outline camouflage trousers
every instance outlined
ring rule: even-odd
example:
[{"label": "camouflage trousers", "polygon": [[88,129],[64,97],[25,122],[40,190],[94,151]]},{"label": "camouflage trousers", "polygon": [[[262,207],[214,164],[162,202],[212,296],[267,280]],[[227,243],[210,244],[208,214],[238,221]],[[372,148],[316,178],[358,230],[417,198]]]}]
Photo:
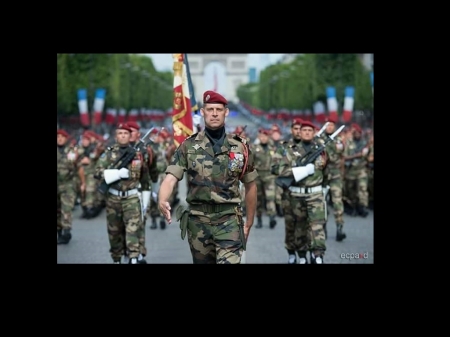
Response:
[{"label": "camouflage trousers", "polygon": [[[142,235],[141,206],[139,196],[135,195],[123,198],[109,194],[106,196],[106,206],[107,228],[110,246],[110,250],[111,256],[114,261],[119,261],[123,255],[127,255],[130,258],[138,257],[141,250],[140,245],[141,247],[140,239]],[[144,245],[145,243],[145,235],[144,237]]]},{"label": "camouflage trousers", "polygon": [[322,192],[316,193],[306,194],[297,197],[291,195],[287,197],[283,198],[283,209],[285,216],[285,248],[289,251],[296,251],[300,253],[304,253],[311,250],[316,256],[323,255],[326,249],[324,228],[325,220],[325,205]]},{"label": "camouflage trousers", "polygon": [[373,170],[369,170],[368,173],[368,198],[369,202],[373,202],[374,185],[374,181]]},{"label": "camouflage trousers", "polygon": [[275,185],[275,201],[276,205],[282,205],[282,196],[284,192],[281,186]]},{"label": "camouflage trousers", "polygon": [[333,212],[336,224],[344,225],[343,212],[344,214],[343,195],[342,196],[343,187],[342,178],[340,177],[329,179],[329,183],[330,189],[329,193],[331,193]]},{"label": "camouflage trousers", "polygon": [[257,202],[256,215],[260,216],[265,212],[268,216],[272,216],[276,214],[275,197],[275,187],[276,189],[275,180],[275,176],[268,174],[258,172],[259,176],[256,180],[257,192]]},{"label": "camouflage trousers", "polygon": [[345,190],[346,198],[351,206],[354,207],[358,206],[368,207],[368,178],[366,170],[362,170],[355,179],[346,177],[345,182]]},{"label": "camouflage trousers", "polygon": [[72,214],[75,203],[76,197],[76,188],[75,183],[70,184],[58,185],[57,190],[57,230],[66,229],[72,229]]},{"label": "camouflage trousers", "polygon": [[97,193],[98,180],[94,178],[94,174],[93,173],[91,174],[86,174],[85,176],[86,188],[85,192],[81,194],[81,202],[82,206],[89,208],[93,208],[96,205]]},{"label": "camouflage trousers", "polygon": [[235,215],[229,215],[227,220],[217,224],[211,224],[200,217],[191,214],[188,221],[187,234],[189,244],[194,264],[240,264],[243,251],[243,245],[238,222]]}]

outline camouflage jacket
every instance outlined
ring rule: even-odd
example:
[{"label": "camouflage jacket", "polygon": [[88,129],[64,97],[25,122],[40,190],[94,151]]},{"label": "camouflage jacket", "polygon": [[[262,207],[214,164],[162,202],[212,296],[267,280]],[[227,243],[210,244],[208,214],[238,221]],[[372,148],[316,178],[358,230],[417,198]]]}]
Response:
[{"label": "camouflage jacket", "polygon": [[[120,180],[111,184],[110,187],[120,191],[124,191],[141,187],[142,190],[150,190],[150,178],[148,168],[142,152],[137,151],[135,156],[131,162],[126,167],[129,171],[129,179],[120,179]],[[104,153],[102,154],[97,163],[95,169],[95,177],[98,179],[104,179],[104,175],[103,173],[105,169],[109,169],[112,165],[120,156],[119,144],[115,144],[111,147],[108,147]]]},{"label": "camouflage jacket", "polygon": [[[360,152],[365,148],[369,149],[366,141],[362,138],[357,141],[353,139],[349,139],[346,143],[344,152],[344,156],[350,156]],[[349,173],[356,172],[362,170],[366,168],[367,164],[368,152],[366,155],[361,157],[348,160],[345,163],[347,174]]]},{"label": "camouflage jacket", "polygon": [[77,154],[75,149],[71,145],[67,145],[61,148],[57,147],[57,181],[58,185],[66,183],[70,183],[73,182],[77,171]]},{"label": "camouflage jacket", "polygon": [[[326,146],[327,159],[327,169],[326,169],[329,179],[337,178],[341,177],[341,173],[343,169],[344,161],[344,144],[342,139],[339,135],[334,140],[329,142]],[[321,137],[325,142],[328,136],[324,132]]]},{"label": "camouflage jacket", "polygon": [[[273,161],[273,173],[280,176],[285,177],[293,176],[292,167],[297,167],[297,160],[306,154],[306,150],[301,141],[297,144],[291,139],[282,143],[278,148]],[[322,185],[324,178],[324,172],[327,162],[327,157],[324,151],[314,162],[315,169],[315,173],[305,178],[298,182],[294,182],[291,186],[306,187],[312,187]],[[316,146],[323,141],[319,139],[312,140],[312,146]]]},{"label": "camouflage jacket", "polygon": [[252,151],[254,155],[254,159],[255,167],[257,168],[258,172],[263,171],[270,171],[271,169],[272,163],[272,159],[276,151],[276,147],[270,139],[268,143],[267,142],[267,147],[262,146],[261,144],[253,145],[252,147]]},{"label": "camouflage jacket", "polygon": [[[239,189],[239,180],[245,184],[253,181],[257,178],[258,174],[254,166],[254,159],[246,140],[234,134],[226,134],[224,141],[219,153],[214,154],[212,144],[205,135],[204,130],[187,138],[177,149],[170,164],[166,170],[166,174],[172,174],[179,180],[183,179],[184,172],[187,172],[188,184],[188,191],[186,200],[188,203],[199,204],[205,203],[209,204],[232,203],[238,204],[242,201]],[[244,154],[248,153],[246,161]],[[246,173],[240,178],[243,172]]]}]

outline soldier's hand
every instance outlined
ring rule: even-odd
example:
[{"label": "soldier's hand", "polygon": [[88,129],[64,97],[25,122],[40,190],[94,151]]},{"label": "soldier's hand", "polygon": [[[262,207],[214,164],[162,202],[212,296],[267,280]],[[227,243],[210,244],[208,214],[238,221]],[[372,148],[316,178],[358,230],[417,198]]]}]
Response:
[{"label": "soldier's hand", "polygon": [[246,242],[247,242],[250,231],[250,229],[251,227],[247,225],[247,221],[244,225],[243,229],[244,231],[244,235]]},{"label": "soldier's hand", "polygon": [[168,223],[170,224],[171,222],[171,208],[169,202],[165,201],[166,202],[160,201],[158,205],[158,206],[162,216],[163,215]]},{"label": "soldier's hand", "polygon": [[84,193],[86,189],[86,184],[85,183],[81,183],[80,187],[80,191]]}]

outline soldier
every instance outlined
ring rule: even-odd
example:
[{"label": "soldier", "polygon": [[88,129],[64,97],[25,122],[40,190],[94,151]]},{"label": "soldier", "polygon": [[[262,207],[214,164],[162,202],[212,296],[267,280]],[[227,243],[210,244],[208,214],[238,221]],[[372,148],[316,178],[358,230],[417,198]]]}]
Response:
[{"label": "soldier", "polygon": [[[276,212],[279,217],[283,217],[284,216],[282,208],[282,198],[283,192],[282,188],[276,185],[275,186],[275,196]],[[276,124],[271,125],[271,133],[270,131],[271,140],[273,143],[275,148],[278,148],[281,143],[282,143],[281,136],[281,131],[280,127]],[[301,121],[301,118],[296,120]]]},{"label": "soldier", "polygon": [[[137,264],[139,260],[141,251],[140,237],[142,228],[143,214],[138,187],[141,186],[142,190],[143,203],[148,203],[151,193],[149,190],[150,179],[142,153],[133,149],[130,144],[130,141],[132,129],[125,123],[120,123],[116,130],[116,144],[106,150],[97,163],[95,177],[100,180],[104,180],[109,187],[106,198],[107,227],[109,239],[111,256],[115,264],[120,264],[122,257],[131,264]],[[120,169],[110,168],[126,153],[133,153],[133,158],[126,166]]]},{"label": "soldier", "polygon": [[[235,134],[227,134],[225,130],[225,119],[229,112],[227,100],[221,95],[213,91],[206,91],[203,96],[203,105],[201,111],[205,124],[205,129],[187,138],[177,149],[172,161],[166,171],[166,176],[161,185],[158,198],[158,205],[161,212],[170,224],[171,220],[171,209],[168,200],[176,183],[183,179],[185,171],[189,183],[186,201],[190,208],[178,206],[176,213],[179,220],[183,238],[187,231],[190,248],[194,264],[239,264],[254,220],[256,205],[257,190],[255,181],[258,174],[254,167],[253,156],[245,139]],[[245,199],[247,214],[245,225],[242,215],[241,201],[239,190],[239,180],[245,184]]]},{"label": "soldier", "polygon": [[[158,181],[159,173],[156,166],[158,158],[156,153],[152,150],[151,144],[147,143],[145,147],[141,152],[145,163],[144,168],[146,168],[150,177],[151,181],[151,189],[152,195],[156,196],[158,191]],[[146,264],[145,256],[147,255],[147,251],[145,243],[145,230],[146,214],[149,207],[150,200],[143,200],[144,214],[144,221],[142,221],[142,225],[139,238],[140,248],[140,254],[138,259],[138,263]],[[130,145],[135,146],[136,142],[141,138],[140,127],[136,122],[129,122],[126,124],[132,129],[130,140]],[[140,191],[145,190],[150,190],[149,186],[142,186],[138,188]]]},{"label": "soldier", "polygon": [[[347,237],[343,230],[344,221],[343,217],[344,209],[342,198],[343,174],[343,170],[344,162],[343,158],[344,146],[342,138],[339,135],[335,137],[335,142],[328,142],[326,149],[328,159],[326,173],[326,181],[330,189],[333,211],[337,229],[336,238],[337,241],[341,241]],[[325,131],[321,136],[324,141],[336,131],[336,127],[337,119],[329,116],[327,120],[328,124]]]},{"label": "soldier", "polygon": [[79,172],[76,162],[77,157],[76,150],[67,142],[69,135],[65,130],[59,129],[61,130],[57,130],[57,244],[68,244],[72,237],[71,233],[72,223],[72,214],[77,193],[75,177],[78,175],[81,182],[81,189],[83,190],[85,186],[84,176]]},{"label": "soldier", "polygon": [[373,133],[372,133],[369,139],[369,147],[368,160],[367,158],[368,164],[367,170],[368,174],[368,191],[369,205],[369,209],[373,210],[373,203],[374,181],[374,142]]},{"label": "soldier", "polygon": [[272,230],[277,223],[275,219],[276,212],[275,199],[275,177],[271,172],[271,167],[272,159],[275,153],[276,149],[269,137],[270,132],[269,130],[259,129],[258,134],[259,143],[253,146],[254,161],[258,171],[258,177],[256,180],[258,194],[257,195],[257,210],[256,208],[257,221],[256,228],[260,228],[263,226],[262,221],[262,214],[266,212],[270,219],[269,226]]},{"label": "soldier", "polygon": [[324,197],[322,193],[322,186],[327,159],[323,150],[314,162],[305,166],[297,166],[297,159],[307,158],[307,154],[315,151],[323,142],[318,138],[314,139],[314,133],[316,128],[312,123],[295,119],[292,124],[291,130],[293,138],[283,143],[277,150],[274,160],[273,173],[282,177],[294,177],[288,186],[284,185],[286,195],[283,199],[283,208],[285,219],[285,246],[289,255],[288,264],[297,264],[296,251],[299,258],[299,264],[307,264],[307,252],[310,251],[310,262],[314,264],[322,264],[324,255],[326,249],[324,228],[325,220],[325,210]]},{"label": "soldier", "polygon": [[346,142],[344,153],[345,167],[345,186],[346,196],[349,202],[351,215],[359,215],[363,217],[367,217],[369,213],[367,212],[368,202],[368,195],[367,186],[368,182],[367,165],[367,158],[369,151],[369,147],[365,139],[362,138],[362,129],[358,124],[354,123],[352,125],[352,137]]}]

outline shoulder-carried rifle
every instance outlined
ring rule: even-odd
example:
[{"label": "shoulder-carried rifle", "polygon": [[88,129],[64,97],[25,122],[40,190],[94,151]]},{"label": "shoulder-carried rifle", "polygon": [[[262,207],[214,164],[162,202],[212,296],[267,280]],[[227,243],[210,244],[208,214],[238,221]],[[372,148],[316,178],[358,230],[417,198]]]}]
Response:
[{"label": "shoulder-carried rifle", "polygon": [[[146,142],[146,138],[150,135],[154,128],[153,126],[133,147],[129,146],[126,150],[108,169],[120,169],[128,166],[131,161],[133,160],[136,155],[136,153],[140,148]],[[103,179],[99,186],[97,190],[102,194],[106,194],[110,187],[110,185]]]},{"label": "shoulder-carried rifle", "polygon": [[[335,131],[332,135],[328,136],[326,140],[318,145],[312,148],[303,156],[298,158],[296,162],[296,167],[303,167],[309,164],[314,163],[317,158],[323,153],[328,143],[334,141],[337,135],[341,132],[345,125],[342,125],[339,129]],[[275,184],[285,189],[290,187],[295,181],[293,174],[292,175],[285,177],[280,176],[275,179]],[[328,123],[326,123],[322,128],[316,135],[315,138],[319,138],[325,130]]]}]

